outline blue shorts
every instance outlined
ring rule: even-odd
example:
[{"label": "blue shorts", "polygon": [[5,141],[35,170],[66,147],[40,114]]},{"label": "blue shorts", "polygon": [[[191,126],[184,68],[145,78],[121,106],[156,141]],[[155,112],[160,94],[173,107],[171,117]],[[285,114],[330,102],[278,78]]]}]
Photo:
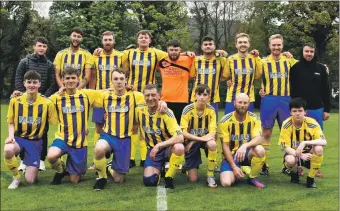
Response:
[{"label": "blue shorts", "polygon": [[150,157],[151,148],[148,148],[147,154],[144,166],[144,169],[150,166],[155,168],[161,171],[162,167],[163,165],[164,167],[165,162],[169,161],[170,156],[171,152],[171,150],[170,152],[171,147],[166,147],[168,148],[164,148],[160,150],[159,150],[155,157],[155,160],[152,160]]},{"label": "blue shorts", "polygon": [[105,122],[104,116],[105,112],[105,109],[103,108],[93,108],[92,121],[93,122],[100,124],[104,124]]},{"label": "blue shorts", "polygon": [[[225,107],[225,114],[231,113],[231,112],[235,111],[235,107],[233,102],[226,102]],[[253,112],[254,110],[254,102],[250,102],[248,109],[248,111]]]},{"label": "blue shorts", "polygon": [[129,171],[130,160],[131,150],[131,137],[125,138],[120,138],[112,136],[104,132],[101,132],[99,140],[100,139],[102,139],[106,141],[110,146],[112,150],[113,155],[112,164],[111,168],[116,172],[123,174],[128,173]]},{"label": "blue shorts", "polygon": [[198,169],[199,165],[202,164],[201,154],[201,150],[199,149],[203,148],[205,151],[207,157],[208,153],[208,150],[205,143],[197,143],[193,144],[189,151],[190,152],[185,152],[185,167],[188,171],[192,169]]},{"label": "blue shorts", "polygon": [[[250,166],[251,164],[250,160],[248,158],[248,154],[249,156],[250,149],[247,149],[245,156],[245,159],[240,163],[239,161],[238,164],[235,160],[235,164],[239,167],[244,166]],[[232,169],[227,160],[225,159],[223,159],[221,165],[220,171],[221,173],[225,171],[232,171]],[[233,157],[234,159],[234,155],[235,155],[234,153]]]},{"label": "blue shorts", "polygon": [[319,124],[322,130],[323,130],[323,108],[319,108],[321,109],[309,110],[308,108],[307,112],[307,116],[312,118],[316,120]]},{"label": "blue shorts", "polygon": [[262,126],[264,128],[269,129],[273,128],[275,121],[275,119],[277,119],[279,127],[281,128],[283,121],[290,117],[289,103],[291,98],[288,96],[278,96],[266,95],[261,99],[260,114]]},{"label": "blue shorts", "polygon": [[218,115],[219,107],[219,103],[210,103],[211,106],[215,109],[216,115],[216,120],[218,123]]},{"label": "blue shorts", "polygon": [[69,146],[68,146],[66,142],[60,139],[55,139],[50,147],[57,147],[61,149],[62,155],[67,154],[66,169],[71,175],[83,175],[86,173],[87,165],[87,147],[77,148],[73,148]]},{"label": "blue shorts", "polygon": [[40,164],[40,157],[42,149],[43,140],[42,139],[36,140],[31,140],[15,136],[14,138],[19,146],[20,150],[21,151],[19,152],[24,151],[24,157],[23,162],[26,166],[30,166],[34,167],[39,168]]}]

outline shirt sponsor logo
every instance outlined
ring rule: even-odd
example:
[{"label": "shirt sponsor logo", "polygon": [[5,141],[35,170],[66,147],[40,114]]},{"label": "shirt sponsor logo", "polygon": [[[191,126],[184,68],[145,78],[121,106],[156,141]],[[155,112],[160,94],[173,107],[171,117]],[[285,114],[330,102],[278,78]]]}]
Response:
[{"label": "shirt sponsor logo", "polygon": [[235,73],[238,75],[243,75],[250,74],[254,72],[254,70],[255,69],[251,68],[249,70],[244,68],[242,69],[235,69]]},{"label": "shirt sponsor logo", "polygon": [[19,116],[19,123],[32,124],[40,124],[41,122],[41,117],[38,117],[34,119],[33,117],[29,117]]},{"label": "shirt sponsor logo", "polygon": [[118,105],[116,106],[108,106],[108,112],[113,113],[125,113],[129,111],[129,107],[128,106],[124,106],[122,107]]},{"label": "shirt sponsor logo", "polygon": [[145,133],[150,134],[156,134],[161,135],[161,130],[159,128],[155,129],[145,126],[143,126],[143,131],[144,129]]},{"label": "shirt sponsor logo", "polygon": [[62,112],[65,113],[73,113],[80,112],[84,112],[84,110],[85,110],[83,105],[78,106],[80,107],[75,106],[65,107],[67,106],[63,107],[62,108]]},{"label": "shirt sponsor logo", "polygon": [[241,142],[245,140],[248,142],[250,141],[250,135],[248,134],[245,135],[243,134],[239,135],[232,135],[232,141],[237,141]]},{"label": "shirt sponsor logo", "polygon": [[137,66],[151,66],[151,62],[147,60],[133,60],[132,63],[132,65]]},{"label": "shirt sponsor logo", "polygon": [[198,70],[198,74],[216,74],[216,69],[215,68],[211,69],[207,68],[199,68]]}]

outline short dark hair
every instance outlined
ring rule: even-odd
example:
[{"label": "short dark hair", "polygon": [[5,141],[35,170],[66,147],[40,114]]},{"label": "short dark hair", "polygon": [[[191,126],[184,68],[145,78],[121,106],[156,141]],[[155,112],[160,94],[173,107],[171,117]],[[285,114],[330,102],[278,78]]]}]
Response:
[{"label": "short dark hair", "polygon": [[156,89],[159,94],[159,89],[157,88],[157,84],[147,84],[144,89],[144,91],[147,90]]},{"label": "short dark hair", "polygon": [[195,93],[199,95],[205,92],[206,90],[206,94],[207,92],[210,96],[211,93],[211,90],[208,85],[204,84],[200,84],[198,85],[197,86],[197,87],[195,91]]},{"label": "short dark hair", "polygon": [[44,37],[36,37],[33,42],[33,45],[35,45],[39,42],[47,45],[48,43],[47,39]]},{"label": "short dark hair", "polygon": [[214,41],[214,39],[213,38],[209,36],[206,36],[202,38],[202,43],[205,41]]},{"label": "short dark hair", "polygon": [[307,46],[312,48],[315,49],[316,49],[316,48],[315,44],[311,42],[308,42],[304,44],[303,47],[303,48]]},{"label": "short dark hair", "polygon": [[138,39],[138,37],[141,33],[143,35],[147,35],[151,38],[149,39],[152,39],[152,35],[151,35],[150,31],[146,30],[140,30],[137,34],[136,38]]},{"label": "short dark hair", "polygon": [[41,81],[41,76],[37,71],[33,70],[31,70],[27,71],[24,75],[24,81],[27,80],[37,80]]},{"label": "short dark hair", "polygon": [[74,32],[75,32],[82,35],[83,37],[83,32],[82,28],[78,27],[75,27],[71,29],[69,35],[70,35]]},{"label": "short dark hair", "polygon": [[111,75],[111,77],[113,73],[116,72],[121,73],[119,74],[124,74],[125,77],[127,77],[125,70],[122,68],[114,68]]},{"label": "short dark hair", "polygon": [[64,77],[66,75],[77,75],[79,78],[79,72],[77,71],[78,70],[72,67],[67,67],[62,71],[61,76]]},{"label": "short dark hair", "polygon": [[307,104],[306,101],[302,98],[296,97],[298,98],[295,98],[291,99],[290,103],[289,104],[289,109],[292,110],[292,108],[302,108],[300,107],[304,108],[305,111],[306,109]]},{"label": "short dark hair", "polygon": [[168,42],[167,47],[171,47],[169,46],[176,47],[181,47],[181,45],[180,41],[176,40],[172,40]]}]

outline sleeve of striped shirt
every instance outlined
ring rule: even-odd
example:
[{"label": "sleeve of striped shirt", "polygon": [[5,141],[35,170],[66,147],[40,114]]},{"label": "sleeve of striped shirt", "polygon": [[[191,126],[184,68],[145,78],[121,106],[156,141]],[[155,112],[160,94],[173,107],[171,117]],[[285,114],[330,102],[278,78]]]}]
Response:
[{"label": "sleeve of striped shirt", "polygon": [[121,57],[122,61],[122,67],[125,71],[129,71],[129,59],[128,61],[129,51],[131,50],[124,50]]},{"label": "sleeve of striped shirt", "polygon": [[229,143],[230,141],[230,133],[228,129],[228,121],[223,122],[222,124],[222,121],[219,125],[219,137],[222,138],[224,143]]},{"label": "sleeve of striped shirt", "polygon": [[58,52],[54,60],[53,64],[54,64],[56,69],[61,70],[61,64],[62,66],[61,61],[62,53],[60,52]]},{"label": "sleeve of striped shirt", "polygon": [[317,125],[314,129],[313,127],[313,140],[320,139],[325,139],[325,136],[319,124],[315,121],[316,126]]},{"label": "sleeve of striped shirt", "polygon": [[278,145],[281,145],[284,149],[285,145],[287,147],[291,147],[291,129],[290,127],[286,128],[282,127],[280,133]]},{"label": "sleeve of striped shirt", "polygon": [[157,60],[160,61],[162,59],[166,58],[168,55],[168,53],[164,51],[158,49],[154,49],[157,57]]},{"label": "sleeve of striped shirt", "polygon": [[288,61],[290,65],[291,68],[295,63],[297,63],[298,60],[297,60],[293,58],[289,58]]},{"label": "sleeve of striped shirt", "polygon": [[194,78],[192,77],[196,77],[197,72],[196,65],[196,58],[193,63],[192,61],[192,64],[190,70],[190,77]]},{"label": "sleeve of striped shirt", "polygon": [[165,119],[164,119],[166,127],[168,128],[168,130],[172,137],[175,136],[182,134],[184,133],[182,131],[176,120],[176,119],[172,112],[171,115],[165,114]]},{"label": "sleeve of striped shirt", "polygon": [[8,109],[7,120],[8,123],[12,123],[13,125],[14,121],[14,108],[15,110],[14,106],[16,99],[17,98],[12,98],[10,101]]},{"label": "sleeve of striped shirt", "polygon": [[255,121],[254,119],[254,125],[251,132],[251,139],[256,138],[254,137],[260,136],[262,135],[262,131],[261,122],[257,117],[254,117]]},{"label": "sleeve of striped shirt", "polygon": [[134,93],[136,101],[136,106],[142,106],[146,104],[145,102],[144,95],[140,92],[134,91]]},{"label": "sleeve of striped shirt", "polygon": [[94,59],[94,58],[91,53],[87,52],[86,51],[86,55],[85,68],[94,68],[94,62],[95,64]]},{"label": "sleeve of striped shirt", "polygon": [[262,73],[262,66],[263,64],[261,59],[258,55],[258,57],[256,57],[255,62],[256,62],[255,71],[255,79],[259,79],[261,77]]},{"label": "sleeve of striped shirt", "polygon": [[99,92],[102,90],[99,90],[95,93],[97,93],[94,97],[92,104],[93,107],[104,107],[104,100],[105,96],[109,93],[107,92]]},{"label": "sleeve of striped shirt", "polygon": [[189,114],[190,112],[185,113],[187,114],[182,114],[180,122],[180,128],[181,128],[183,132],[187,132],[189,125],[188,127],[189,123]]},{"label": "sleeve of striped shirt", "polygon": [[211,117],[209,122],[209,126],[208,130],[209,128],[209,133],[216,133],[217,126],[216,121],[216,115],[215,111],[211,111],[210,116]]},{"label": "sleeve of striped shirt", "polygon": [[230,71],[229,60],[228,58],[224,58],[223,64],[222,77],[225,78],[229,78],[231,74]]},{"label": "sleeve of striped shirt", "polygon": [[58,124],[58,118],[55,106],[53,102],[54,101],[50,101],[50,103],[48,105],[48,122],[51,124]]}]

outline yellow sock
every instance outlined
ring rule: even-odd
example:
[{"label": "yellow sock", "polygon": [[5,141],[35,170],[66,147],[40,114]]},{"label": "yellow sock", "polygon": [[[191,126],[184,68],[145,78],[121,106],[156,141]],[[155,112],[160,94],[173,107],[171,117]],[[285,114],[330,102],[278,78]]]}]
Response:
[{"label": "yellow sock", "polygon": [[269,157],[271,145],[269,144],[262,144],[263,148],[264,146],[265,151],[264,164],[266,164],[266,167],[269,167],[268,159]]},{"label": "yellow sock", "polygon": [[140,150],[141,160],[146,160],[147,148],[146,141],[144,140],[140,140]]},{"label": "yellow sock", "polygon": [[100,137],[100,134],[96,132],[94,132],[94,139],[93,144],[94,142],[93,146],[95,146]]},{"label": "yellow sock", "polygon": [[110,167],[109,166],[109,171],[111,175],[112,177],[115,171]]},{"label": "yellow sock", "polygon": [[53,169],[58,173],[63,173],[64,170],[61,159],[59,158],[58,160],[53,163],[51,163],[51,168]]},{"label": "yellow sock", "polygon": [[308,176],[312,178],[314,178],[317,173],[319,170],[323,161],[323,155],[319,156],[318,156],[314,153],[311,155],[313,156],[310,162],[310,168]]},{"label": "yellow sock", "polygon": [[19,175],[18,166],[17,159],[14,155],[11,159],[6,159],[5,157],[4,162],[5,164],[8,169],[12,172],[13,178],[20,178],[20,173]]},{"label": "yellow sock", "polygon": [[169,164],[169,168],[167,172],[166,173],[165,177],[170,177],[174,178],[174,177],[176,173],[176,171],[180,165],[184,163],[184,155],[179,156],[173,153],[172,154],[170,158]]},{"label": "yellow sock", "polygon": [[135,160],[136,152],[136,146],[138,142],[139,138],[139,134],[132,134],[131,139],[131,153],[130,158],[131,160]]},{"label": "yellow sock", "polygon": [[208,150],[208,165],[207,176],[211,176],[210,177],[214,176],[214,168],[216,167],[217,159],[217,150],[214,151]]},{"label": "yellow sock", "polygon": [[95,159],[94,158],[94,163],[97,171],[98,173],[99,178],[103,178],[107,179],[106,167],[107,161],[106,157],[104,156],[103,158],[99,160]]},{"label": "yellow sock", "polygon": [[264,157],[262,158],[257,157],[253,157],[251,160],[251,170],[249,176],[249,178],[254,178],[258,176],[259,172],[260,172],[263,165],[263,163],[265,159]]}]

